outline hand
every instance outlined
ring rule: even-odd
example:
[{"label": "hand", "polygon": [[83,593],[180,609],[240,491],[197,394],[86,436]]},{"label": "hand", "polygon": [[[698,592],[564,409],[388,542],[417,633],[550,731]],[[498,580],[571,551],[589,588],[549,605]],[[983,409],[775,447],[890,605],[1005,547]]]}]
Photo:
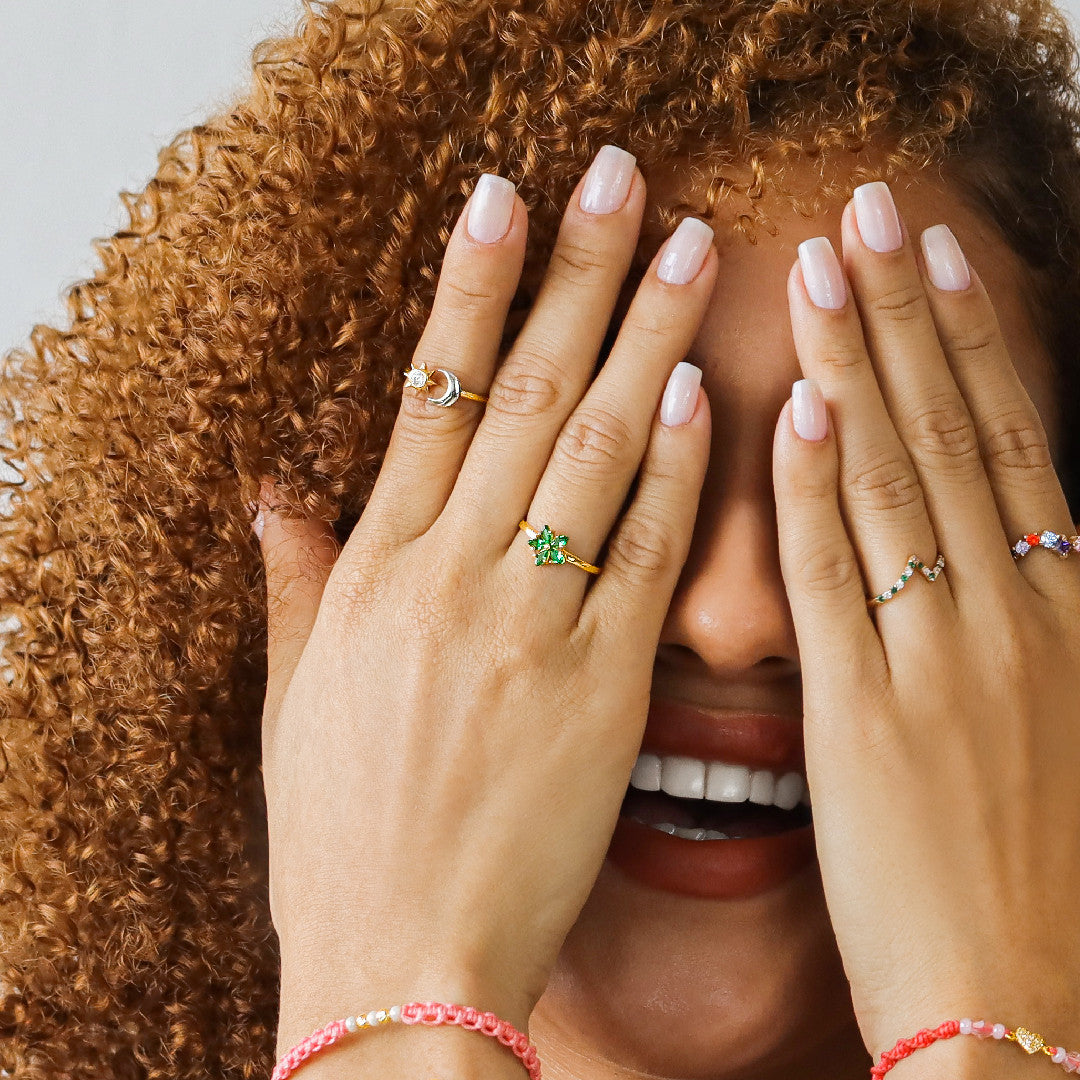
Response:
[{"label": "hand", "polygon": [[[1065,561],[1041,548],[1015,562],[1009,548],[1024,533],[1069,529],[1070,518],[1038,415],[1012,367],[985,289],[973,269],[964,288],[965,261],[941,227],[923,235],[939,269],[940,289],[922,274],[905,229],[901,248],[883,253],[865,245],[851,204],[843,216],[843,253],[850,289],[825,240],[809,241],[788,282],[796,349],[805,375],[820,384],[828,410],[828,430],[816,426],[814,388],[799,401],[800,439],[788,404],[777,426],[774,466],[782,565],[796,626],[804,680],[806,760],[825,893],[864,1039],[874,1056],[920,1028],[965,1016],[1026,1025],[1073,1049],[1080,1040],[1080,1029],[1070,1015],[1077,997],[1080,944],[1074,914],[1080,887],[1078,771],[1080,767],[1080,555]],[[866,596],[890,587],[914,552],[930,567],[940,550],[949,560],[933,585],[918,574],[888,603],[868,609]],[[831,257],[833,307],[818,307],[807,292],[807,281],[826,302]],[[954,275],[949,281],[941,258],[951,250]]]},{"label": "hand", "polygon": [[[510,188],[509,229],[499,241],[479,243],[464,228],[472,209],[498,202],[500,180],[474,197],[449,241],[433,309],[413,361],[454,371],[468,390],[491,393],[486,409],[466,400],[442,409],[407,389],[377,483],[361,519],[340,553],[327,524],[265,509],[262,539],[269,595],[269,675],[264,724],[264,762],[270,838],[271,910],[282,948],[282,1044],[339,1014],[398,1001],[437,998],[493,1010],[523,1029],[601,867],[644,731],[653,661],[662,623],[689,546],[710,443],[708,406],[688,364],[681,367],[660,421],[657,410],[672,371],[690,347],[711,292],[718,264],[708,228],[698,221],[680,226],[686,284],[668,283],[657,276],[671,240],[647,270],[605,365],[590,379],[636,245],[646,192],[630,155],[601,151],[625,171],[625,204],[609,213],[586,213],[575,190],[538,298],[508,357],[497,367],[500,340],[524,259],[527,211]],[[538,567],[519,522],[569,532],[568,550],[593,563],[608,543],[598,578],[572,565]]]}]

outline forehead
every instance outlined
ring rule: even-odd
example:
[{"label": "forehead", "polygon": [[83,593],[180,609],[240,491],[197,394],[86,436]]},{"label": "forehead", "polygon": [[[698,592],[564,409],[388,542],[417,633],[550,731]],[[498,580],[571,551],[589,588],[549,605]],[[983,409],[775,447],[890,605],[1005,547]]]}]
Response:
[{"label": "forehead", "polygon": [[[813,236],[828,236],[839,254],[842,248],[840,225],[845,199],[836,199],[811,216],[803,216],[784,195],[768,194],[756,201],[759,218],[750,225],[751,238],[736,226],[740,215],[746,215],[750,204],[744,195],[721,196],[713,219],[720,266],[716,286],[689,358],[703,368],[714,409],[722,413],[749,409],[766,410],[773,420],[789,394],[791,382],[800,377],[788,316],[786,281],[800,242]],[[987,288],[1013,362],[1054,440],[1056,429],[1050,358],[1035,328],[1036,313],[1031,308],[1021,261],[990,222],[964,201],[963,193],[934,173],[898,177],[889,184],[915,250],[921,231],[940,222],[950,227]],[[709,175],[684,165],[648,175],[648,205],[641,240],[641,255],[652,256],[667,234],[659,215],[660,208],[684,202],[703,207]],[[784,184],[797,194],[810,192],[821,180],[821,170],[808,164],[801,169],[788,165]]]}]

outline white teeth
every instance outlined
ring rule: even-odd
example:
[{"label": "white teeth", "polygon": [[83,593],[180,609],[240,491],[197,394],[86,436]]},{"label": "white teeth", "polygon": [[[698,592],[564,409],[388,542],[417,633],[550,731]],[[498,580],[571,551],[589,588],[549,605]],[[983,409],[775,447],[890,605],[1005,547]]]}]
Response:
[{"label": "white teeth", "polygon": [[766,770],[756,770],[751,773],[750,782],[750,789],[748,800],[753,803],[764,806],[773,804],[776,786],[776,779],[773,773]]},{"label": "white teeth", "polygon": [[705,797],[711,801],[728,802],[743,802],[747,800],[750,790],[750,769],[744,766],[715,762],[711,762],[708,767]]},{"label": "white teeth", "polygon": [[663,823],[665,824],[654,824],[652,827],[669,834],[673,834],[677,832],[678,827],[673,824]]},{"label": "white teeth", "polygon": [[802,776],[796,772],[789,772],[780,777],[776,782],[773,800],[775,805],[785,810],[791,810],[796,806],[803,793],[805,785]]},{"label": "white teeth", "polygon": [[642,753],[638,757],[630,778],[631,787],[644,791],[660,791],[661,773],[661,760],[659,756],[647,753]]},{"label": "white teeth", "polygon": [[704,762],[688,757],[668,756],[661,759],[662,765],[660,789],[673,796],[696,799],[704,799],[706,766]]},{"label": "white teeth", "polygon": [[746,766],[717,761],[708,762],[681,755],[662,755],[640,753],[630,776],[630,787],[643,791],[663,791],[675,797],[730,803],[750,802],[760,805],[774,805],[785,810],[792,810],[799,804],[810,807],[809,795],[803,774],[793,771],[780,775],[766,769],[751,769]]}]

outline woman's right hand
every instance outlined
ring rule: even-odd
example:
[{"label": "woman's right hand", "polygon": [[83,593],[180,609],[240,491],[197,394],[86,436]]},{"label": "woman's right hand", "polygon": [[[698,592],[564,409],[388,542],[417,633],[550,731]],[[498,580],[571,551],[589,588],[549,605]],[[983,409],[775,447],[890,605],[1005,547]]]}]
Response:
[{"label": "woman's right hand", "polygon": [[[265,484],[261,540],[268,586],[269,669],[263,740],[269,826],[271,910],[282,949],[282,1049],[329,1019],[398,1002],[435,999],[488,1008],[523,1029],[601,867],[641,742],[659,633],[689,547],[710,444],[709,412],[696,368],[683,364],[714,286],[717,263],[708,227],[691,219],[656,255],[635,295],[610,356],[594,379],[594,367],[639,236],[645,185],[629,154],[605,147],[591,169],[598,213],[581,208],[582,182],[572,196],[540,293],[507,358],[497,364],[500,340],[525,257],[526,209],[507,180],[483,179],[448,245],[433,309],[413,361],[454,371],[465,389],[491,395],[486,407],[464,399],[445,409],[406,389],[380,475],[360,521],[340,553],[330,525],[277,510]],[[608,544],[598,578],[572,565],[537,566],[518,521],[569,533],[568,551],[593,563]]]}]

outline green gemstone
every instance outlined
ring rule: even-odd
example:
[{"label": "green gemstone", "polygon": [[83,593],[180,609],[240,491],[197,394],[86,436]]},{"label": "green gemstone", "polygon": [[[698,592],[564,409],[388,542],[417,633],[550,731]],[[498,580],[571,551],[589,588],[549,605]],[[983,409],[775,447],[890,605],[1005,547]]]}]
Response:
[{"label": "green gemstone", "polygon": [[560,550],[552,551],[551,557],[551,561],[557,564],[563,564],[566,560],[564,553]]}]

